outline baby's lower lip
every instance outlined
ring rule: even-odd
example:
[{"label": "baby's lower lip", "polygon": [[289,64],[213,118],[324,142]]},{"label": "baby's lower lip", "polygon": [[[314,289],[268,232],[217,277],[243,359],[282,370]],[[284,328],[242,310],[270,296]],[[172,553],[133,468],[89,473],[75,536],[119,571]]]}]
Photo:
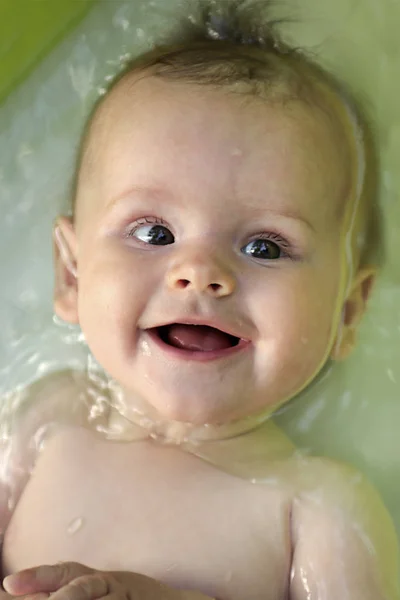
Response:
[{"label": "baby's lower lip", "polygon": [[237,345],[220,350],[206,351],[191,351],[178,348],[164,342],[158,334],[157,328],[144,330],[145,332],[154,343],[161,349],[170,356],[178,359],[190,361],[206,362],[229,357],[249,349],[251,345],[251,341],[240,339]]}]

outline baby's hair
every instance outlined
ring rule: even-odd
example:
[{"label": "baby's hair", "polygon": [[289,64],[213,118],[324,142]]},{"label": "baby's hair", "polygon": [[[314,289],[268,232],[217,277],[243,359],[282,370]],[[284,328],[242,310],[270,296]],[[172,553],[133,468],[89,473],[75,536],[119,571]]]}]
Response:
[{"label": "baby's hair", "polygon": [[190,17],[181,20],[176,28],[172,31],[151,50],[128,62],[111,84],[106,95],[98,100],[86,127],[79,152],[73,194],[75,200],[83,163],[90,162],[90,139],[99,109],[113,88],[130,73],[146,74],[159,78],[215,87],[225,87],[234,93],[260,97],[272,102],[286,103],[301,100],[315,107],[317,86],[323,84],[341,99],[352,127],[358,152],[357,163],[358,174],[356,207],[361,199],[369,205],[368,221],[362,231],[367,240],[361,261],[370,260],[373,250],[375,263],[379,262],[376,253],[380,236],[379,213],[377,206],[377,164],[369,128],[364,117],[346,87],[329,73],[320,67],[312,55],[297,47],[292,47],[282,40],[278,30],[283,20],[270,18],[274,6],[271,0],[199,0],[193,4],[188,2]]}]

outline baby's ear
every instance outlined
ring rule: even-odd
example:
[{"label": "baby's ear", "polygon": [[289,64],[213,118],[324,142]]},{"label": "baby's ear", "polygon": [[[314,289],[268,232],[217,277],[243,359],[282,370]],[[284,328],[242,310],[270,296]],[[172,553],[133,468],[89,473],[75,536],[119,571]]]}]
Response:
[{"label": "baby's ear", "polygon": [[342,360],[348,357],[354,348],[357,338],[357,330],[362,317],[366,309],[367,303],[376,279],[377,271],[375,266],[361,268],[353,282],[351,289],[343,306],[342,313],[342,318],[334,345],[331,354],[331,358],[335,360]]},{"label": "baby's ear", "polygon": [[67,322],[74,324],[78,323],[78,311],[77,307],[78,287],[76,264],[76,257],[77,245],[76,236],[73,224],[70,218],[66,217],[59,217],[55,223],[53,231],[53,243],[55,276],[54,299],[54,310],[58,317]]}]

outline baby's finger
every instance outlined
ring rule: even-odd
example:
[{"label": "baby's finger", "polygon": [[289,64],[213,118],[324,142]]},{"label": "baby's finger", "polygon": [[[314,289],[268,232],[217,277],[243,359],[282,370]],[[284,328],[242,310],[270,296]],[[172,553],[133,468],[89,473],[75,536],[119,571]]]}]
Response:
[{"label": "baby's finger", "polygon": [[43,565],[23,570],[8,576],[3,580],[4,589],[9,593],[15,596],[28,595],[39,593],[54,592],[71,582],[71,581],[84,575],[94,573],[94,570],[79,563],[69,562],[66,562],[53,565]]},{"label": "baby's finger", "polygon": [[[121,590],[121,591],[109,593],[103,596],[90,596],[90,599],[97,600],[163,600],[163,598],[147,597],[144,598],[141,596],[132,595],[128,596],[128,594]],[[68,596],[67,600],[71,600],[72,596]],[[85,600],[89,600],[87,596],[85,596]],[[76,600],[75,596],[72,597]],[[60,593],[63,590],[59,590]],[[52,600],[53,600],[53,593],[52,595]],[[66,588],[63,589],[66,590]]]},{"label": "baby's finger", "polygon": [[110,591],[109,583],[106,578],[96,574],[92,575],[85,575],[74,580],[54,593],[51,598],[51,600],[96,600],[104,597],[108,595]]}]

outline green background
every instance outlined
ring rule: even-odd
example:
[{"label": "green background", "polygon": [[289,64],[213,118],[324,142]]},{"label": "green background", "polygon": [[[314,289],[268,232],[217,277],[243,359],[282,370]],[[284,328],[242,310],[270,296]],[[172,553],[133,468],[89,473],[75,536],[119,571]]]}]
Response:
[{"label": "green background", "polygon": [[19,83],[46,53],[84,16],[96,0],[0,0],[0,103],[14,86]]}]

